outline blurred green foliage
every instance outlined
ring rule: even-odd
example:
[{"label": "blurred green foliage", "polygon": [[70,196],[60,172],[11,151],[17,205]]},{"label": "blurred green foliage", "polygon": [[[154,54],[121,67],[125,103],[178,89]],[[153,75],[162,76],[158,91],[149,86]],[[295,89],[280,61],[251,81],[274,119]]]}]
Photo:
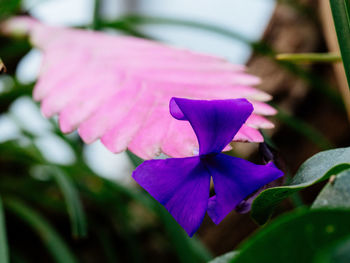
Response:
[{"label": "blurred green foliage", "polygon": [[[94,262],[97,258],[103,262],[145,262],[156,256],[161,263],[162,259],[174,258],[169,262],[205,262],[210,259],[210,253],[195,239],[190,239],[167,212],[157,202],[144,192],[126,187],[98,176],[88,166],[82,156],[82,142],[77,138],[68,138],[61,133],[53,121],[51,130],[74,150],[76,161],[70,165],[57,165],[46,160],[34,142],[37,136],[22,128],[20,138],[0,142],[0,195],[4,205],[0,207],[0,261],[7,263],[10,255],[11,262],[74,262]],[[11,81],[11,88],[3,90],[0,94],[0,114],[6,114],[10,106],[20,97],[31,94],[33,85],[23,85],[18,82],[14,75],[18,62],[31,48],[26,39],[11,39],[0,37],[0,57],[5,61],[8,72],[7,80]],[[20,11],[21,1],[0,1],[0,20],[6,18]],[[139,35],[122,24],[119,28],[130,34]],[[141,161],[132,155],[131,160],[136,163]],[[36,247],[36,251],[32,251],[32,246]]]},{"label": "blurred green foliage", "polygon": [[346,263],[350,262],[350,237],[348,236],[347,238],[333,242],[324,249],[323,250],[318,252],[315,257],[313,263]]},{"label": "blurred green foliage", "polygon": [[[206,262],[211,259],[211,255],[198,240],[189,238],[162,206],[144,192],[103,178],[93,172],[82,157],[83,143],[76,137],[65,137],[59,130],[56,123],[51,121],[51,131],[73,149],[76,161],[68,165],[61,165],[48,161],[34,143],[38,136],[19,126],[21,133],[18,138],[0,142],[0,262],[71,262],[126,262]],[[231,253],[212,262],[227,262],[234,254],[238,262],[282,262],[275,259],[287,255],[290,260],[301,260],[298,256],[305,254],[305,258],[310,259],[326,245],[322,235],[328,235],[327,242],[337,242],[348,234],[349,211],[317,211],[307,212],[301,211],[294,215],[290,214],[264,229],[242,246],[240,253]],[[113,21],[105,21],[99,17],[99,1],[96,1],[93,24],[82,26],[98,30],[108,28],[120,30],[127,34],[152,39],[138,29],[138,25],[151,23],[190,27],[223,35],[250,45],[254,51],[275,60],[276,52],[265,43],[251,41],[233,31],[208,24],[160,17],[145,17],[138,15],[129,15]],[[7,114],[9,108],[18,98],[31,94],[33,84],[25,85],[18,83],[14,73],[19,61],[31,48],[27,40],[0,37],[0,56],[5,62],[12,87],[0,92],[0,116]],[[316,90],[327,96],[342,110],[343,106],[340,97],[321,76],[316,75],[310,70],[286,61],[275,61],[282,67],[307,83]],[[323,149],[330,148],[331,144],[321,133],[303,121],[280,110],[277,116],[278,120],[304,136]],[[320,169],[306,177],[298,173],[293,185],[283,187],[299,190],[331,176],[329,169],[339,163],[333,162],[326,167],[321,164],[312,164]],[[255,204],[264,214],[261,221],[266,221],[275,203],[291,194],[283,190],[280,195],[256,200]],[[21,0],[0,0],[0,20],[21,12]],[[300,247],[299,251],[291,250],[293,246],[302,244],[299,240],[311,239],[316,244]],[[324,231],[331,223],[342,227],[330,233]],[[128,152],[131,161],[137,166],[143,161]],[[312,231],[315,235],[310,235],[309,222],[315,222]],[[311,10],[305,10],[299,5],[295,6],[307,14]],[[337,247],[343,247],[343,243],[336,243]],[[330,250],[329,255],[334,256],[334,250]],[[275,249],[277,244],[284,249]],[[290,5],[295,1],[287,1]],[[298,183],[300,177],[304,178]],[[287,240],[297,241],[292,243]]]},{"label": "blurred green foliage", "polygon": [[[172,262],[205,262],[211,258],[209,252],[195,239],[190,239],[163,207],[147,194],[134,188],[130,188],[103,178],[93,172],[82,157],[83,143],[76,137],[66,137],[59,130],[56,123],[51,121],[51,130],[73,149],[76,161],[70,165],[59,165],[48,161],[34,143],[38,136],[19,126],[21,133],[19,138],[0,142],[0,195],[3,201],[3,210],[0,206],[0,230],[7,229],[7,236],[5,230],[0,232],[0,261],[6,263],[9,254],[11,262],[78,262],[95,262],[94,259],[100,259],[104,262],[148,262],[155,256],[159,260],[173,258]],[[5,80],[11,84],[0,93],[0,116],[6,115],[11,105],[18,99],[27,95],[31,95],[33,84],[25,85],[18,82],[14,75],[18,62],[31,48],[27,40],[0,38],[0,57],[5,61],[8,72]],[[141,160],[130,154],[131,160],[138,165]],[[8,13],[1,9],[2,17],[7,17]],[[38,245],[36,252],[29,248]],[[9,246],[5,241],[7,237]]]},{"label": "blurred green foliage", "polygon": [[[179,262],[204,262],[210,258],[208,252],[194,239],[189,239],[184,232],[162,206],[144,192],[129,188],[103,178],[92,172],[83,159],[81,143],[77,138],[70,139],[61,134],[56,127],[56,133],[75,150],[76,162],[70,165],[59,165],[48,162],[35,145],[35,135],[23,130],[20,138],[0,143],[0,194],[4,202],[7,226],[9,233],[9,251],[21,251],[31,239],[39,238],[46,247],[56,262],[78,262],[77,258],[84,262],[86,250],[90,254],[89,246],[94,246],[93,258],[104,258],[106,262],[123,262],[127,259],[131,262],[139,262],[146,261],[150,250],[155,254],[160,253],[159,258],[177,255]],[[17,225],[12,225],[14,216],[33,230],[33,234],[26,237],[16,232]],[[18,97],[11,92],[17,93],[17,86],[10,90],[0,95],[1,99],[8,98],[14,100]],[[47,262],[48,258],[44,256],[34,262]],[[151,240],[155,240],[154,248],[148,247]],[[30,252],[25,258],[31,258]],[[23,242],[18,241],[19,236]]]},{"label": "blurred green foliage", "polygon": [[22,0],[0,0],[0,20],[4,19],[14,14],[15,13],[20,11],[21,5]]},{"label": "blurred green foliage", "polygon": [[258,232],[241,246],[240,251],[232,260],[226,262],[237,263],[253,263],[257,262],[261,263],[282,262],[289,263],[329,262],[331,261],[315,261],[316,255],[324,250],[330,244],[344,239],[350,235],[350,210],[336,210],[311,210],[313,211],[304,210],[294,211],[278,218],[272,224]]}]

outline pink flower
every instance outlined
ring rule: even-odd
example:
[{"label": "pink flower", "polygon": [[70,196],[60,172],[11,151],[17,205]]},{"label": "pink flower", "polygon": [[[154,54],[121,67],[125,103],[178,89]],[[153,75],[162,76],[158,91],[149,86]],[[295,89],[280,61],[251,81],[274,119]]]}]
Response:
[{"label": "pink flower", "polygon": [[262,142],[263,138],[257,129],[264,128],[273,128],[273,124],[262,115],[274,115],[276,110],[263,102],[269,100],[271,96],[251,86],[259,84],[259,78],[245,73],[245,67],[231,64],[223,59],[166,46],[160,43],[132,37],[118,36],[84,30],[50,27],[42,24],[28,17],[20,17],[9,20],[2,25],[2,30],[8,34],[25,33],[29,34],[32,44],[43,51],[44,55],[41,72],[33,93],[34,100],[40,101],[43,114],[48,118],[58,113],[60,129],[67,134],[77,129],[82,139],[87,143],[100,139],[109,150],[117,153],[127,149],[144,159],[151,159],[162,152],[173,157],[192,156],[198,152],[198,143],[195,135],[188,122],[178,122],[170,117],[168,107],[170,97],[182,97],[192,99],[224,99],[247,98],[255,108],[253,113],[235,136],[234,141]]}]

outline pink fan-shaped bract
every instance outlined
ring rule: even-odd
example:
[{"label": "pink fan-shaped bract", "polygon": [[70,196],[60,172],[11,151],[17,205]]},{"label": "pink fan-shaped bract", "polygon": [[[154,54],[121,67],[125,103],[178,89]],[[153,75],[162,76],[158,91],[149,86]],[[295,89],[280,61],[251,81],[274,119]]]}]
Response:
[{"label": "pink fan-shaped bract", "polygon": [[12,18],[2,25],[2,31],[11,34],[27,32],[33,45],[41,49],[44,54],[40,75],[33,93],[34,99],[40,101],[43,114],[47,117],[58,114],[60,127],[63,132],[68,133],[77,129],[82,139],[87,143],[100,139],[107,148],[113,152],[120,152],[128,148],[134,153],[144,159],[150,159],[162,152],[173,157],[191,156],[197,152],[198,146],[195,135],[188,123],[174,120],[169,114],[168,105],[171,97],[178,97],[194,99],[221,99],[246,98],[254,105],[254,112],[234,138],[235,141],[261,142],[263,139],[257,128],[272,128],[273,124],[262,115],[275,115],[275,109],[264,103],[271,98],[269,95],[252,87],[259,83],[259,78],[245,73],[245,67],[231,64],[223,59],[166,46],[160,43],[132,37],[118,36],[84,30],[49,27],[27,17]]}]

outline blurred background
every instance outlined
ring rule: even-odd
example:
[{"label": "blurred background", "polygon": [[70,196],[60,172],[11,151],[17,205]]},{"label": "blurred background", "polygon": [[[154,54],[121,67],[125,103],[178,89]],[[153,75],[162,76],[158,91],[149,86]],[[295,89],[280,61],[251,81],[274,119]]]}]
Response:
[{"label": "blurred background", "polygon": [[[248,215],[231,214],[217,227],[207,217],[194,238],[189,239],[168,213],[134,183],[130,177],[132,171],[142,160],[128,152],[116,155],[109,152],[98,142],[90,145],[84,145],[76,134],[63,135],[58,129],[56,119],[47,120],[42,117],[38,106],[30,97],[39,69],[42,55],[39,50],[31,48],[26,39],[12,39],[0,36],[0,55],[7,68],[7,73],[0,76],[0,196],[3,202],[11,262],[207,262],[213,257],[232,250],[257,228]],[[314,0],[277,1],[267,0],[173,1],[145,0],[0,0],[0,20],[5,19],[13,15],[26,14],[52,25],[80,27],[104,31],[108,33],[130,35],[157,40],[168,44],[223,57],[236,64],[247,64],[249,72],[262,78],[263,83],[258,87],[275,96],[272,105],[278,108],[279,112],[273,119],[277,129],[264,134],[269,145],[274,149],[276,161],[291,177],[301,163],[316,152],[334,147],[348,146],[350,142],[349,123],[345,106],[341,95],[342,79],[330,64],[295,64],[276,60],[275,55],[279,53],[327,52],[328,29],[332,27],[319,2]],[[278,208],[277,215],[293,207],[310,203],[315,198],[312,192],[294,196]],[[258,163],[262,161],[257,145],[245,145],[237,144],[234,149],[235,153]]]}]

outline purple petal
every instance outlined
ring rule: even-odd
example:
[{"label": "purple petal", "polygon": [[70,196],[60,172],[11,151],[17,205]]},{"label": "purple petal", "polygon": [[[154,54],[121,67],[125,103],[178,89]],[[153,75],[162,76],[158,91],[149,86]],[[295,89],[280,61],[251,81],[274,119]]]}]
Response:
[{"label": "purple petal", "polygon": [[216,193],[215,197],[210,198],[208,206],[208,214],[216,224],[220,223],[241,201],[254,192],[263,186],[275,180],[283,175],[283,172],[275,167],[275,165],[271,162],[265,165],[257,165],[242,159],[223,154],[219,154],[207,160],[206,161],[213,177],[215,192]]},{"label": "purple petal", "polygon": [[178,98],[172,98],[170,102],[170,112],[173,117],[179,120],[185,120],[189,121],[198,139],[199,145],[199,154],[202,155],[212,153],[220,153],[233,139],[236,134],[254,110],[252,104],[245,99],[219,100],[213,100],[209,101],[205,100],[193,100]]},{"label": "purple petal", "polygon": [[139,166],[133,173],[133,177],[149,194],[166,207],[166,208],[175,219],[185,230],[191,237],[198,229],[204,217],[208,204],[210,181],[210,176],[209,172],[201,162],[199,157],[190,157],[184,158],[160,160],[154,160],[146,161]]},{"label": "purple petal", "polygon": [[274,161],[274,157],[275,157],[271,149],[268,145],[268,144],[264,142],[259,144],[259,151],[261,156],[262,156],[264,164],[265,163],[267,163],[271,161]]},{"label": "purple petal", "polygon": [[261,192],[267,188],[267,184],[256,191],[252,194],[247,197],[238,204],[235,208],[235,210],[237,213],[244,214],[248,213],[251,209],[252,204],[254,200]]},{"label": "purple petal", "polygon": [[251,210],[251,207],[254,200],[263,190],[273,187],[277,187],[283,185],[285,180],[285,177],[281,177],[265,185],[245,198],[241,203],[237,205],[235,209],[236,211],[237,212],[242,214],[247,213]]}]

